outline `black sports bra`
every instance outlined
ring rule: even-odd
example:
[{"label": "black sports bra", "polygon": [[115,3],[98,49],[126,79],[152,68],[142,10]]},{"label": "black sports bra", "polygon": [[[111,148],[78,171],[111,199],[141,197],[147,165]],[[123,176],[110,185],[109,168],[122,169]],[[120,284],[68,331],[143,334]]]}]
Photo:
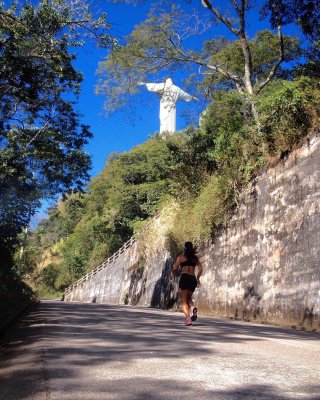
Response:
[{"label": "black sports bra", "polygon": [[195,267],[196,265],[196,263],[194,259],[189,259],[186,261],[184,261],[180,263],[180,267],[183,268],[181,267],[188,266]]}]

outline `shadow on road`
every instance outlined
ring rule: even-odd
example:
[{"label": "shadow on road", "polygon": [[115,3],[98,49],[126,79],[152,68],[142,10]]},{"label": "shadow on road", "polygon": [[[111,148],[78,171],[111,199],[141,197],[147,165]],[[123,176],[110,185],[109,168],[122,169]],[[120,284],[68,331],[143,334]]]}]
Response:
[{"label": "shadow on road", "polygon": [[[143,309],[127,306],[114,306],[102,304],[85,304],[54,302],[44,302],[37,306],[24,321],[20,322],[7,349],[0,355],[0,388],[7,388],[0,393],[0,400],[30,399],[35,400],[47,399],[51,385],[59,383],[63,394],[56,398],[80,400],[72,394],[78,379],[87,374],[89,384],[85,385],[80,381],[83,399],[155,399],[194,399],[196,394],[196,399],[271,399],[288,400],[292,398],[276,392],[274,387],[266,385],[248,385],[225,390],[209,387],[205,390],[194,386],[193,382],[187,379],[183,384],[175,379],[175,370],[170,371],[171,379],[163,379],[161,371],[149,371],[145,378],[132,379],[129,375],[121,379],[113,372],[118,370],[120,375],[125,367],[140,368],[142,361],[150,361],[150,369],[155,364],[154,359],[161,359],[167,369],[178,358],[180,363],[187,363],[190,357],[200,359],[214,356],[220,350],[213,350],[210,346],[212,342],[244,345],[250,342],[256,342],[268,338],[302,340],[309,341],[318,340],[320,335],[283,329],[261,325],[251,325],[208,318],[202,318],[196,326],[184,327],[182,314],[151,309]],[[303,393],[311,393],[307,400],[319,400],[320,386],[316,381],[314,386],[304,386]],[[93,376],[92,385],[90,375],[97,367],[104,365],[98,376]]]}]

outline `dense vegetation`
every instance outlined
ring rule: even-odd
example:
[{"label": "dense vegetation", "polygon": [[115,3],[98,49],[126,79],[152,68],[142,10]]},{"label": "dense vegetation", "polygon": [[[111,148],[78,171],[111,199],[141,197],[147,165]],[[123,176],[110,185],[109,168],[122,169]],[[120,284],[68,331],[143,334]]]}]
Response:
[{"label": "dense vegetation", "polygon": [[[254,122],[243,115],[241,97],[233,91],[217,91],[198,128],[190,127],[184,131],[165,137],[155,136],[128,152],[112,156],[103,171],[91,181],[85,194],[75,194],[68,197],[49,212],[49,217],[40,224],[29,240],[24,264],[25,272],[33,272],[39,288],[44,291],[61,291],[70,283],[95,267],[120,247],[132,234],[137,233],[147,218],[152,216],[172,199],[181,203],[169,235],[178,247],[187,238],[199,244],[214,235],[217,228],[226,223],[237,203],[240,192],[262,168],[275,161],[279,161],[284,153],[291,149],[312,132],[319,122],[320,100],[318,82],[306,77],[301,77],[292,81],[275,81],[258,103],[262,124],[263,136],[254,129]],[[44,268],[36,269],[42,263]]]},{"label": "dense vegetation", "polygon": [[[282,157],[318,126],[320,106],[318,74],[319,59],[316,51],[312,57],[312,49],[317,48],[318,32],[305,23],[304,10],[296,6],[294,1],[266,1],[262,14],[269,17],[272,27],[277,27],[277,34],[267,30],[258,32],[253,39],[246,36],[244,18],[251,2],[231,2],[240,20],[239,26],[227,18],[208,1],[203,1],[203,9],[228,26],[235,35],[235,39],[214,38],[204,41],[202,50],[185,49],[180,40],[192,31],[198,35],[201,24],[194,29],[188,29],[189,19],[176,7],[163,8],[161,18],[156,18],[156,8],[143,23],[134,30],[124,45],[117,44],[100,68],[104,80],[100,85],[100,92],[108,92],[109,109],[125,104],[128,97],[137,92],[137,82],[153,76],[160,78],[178,68],[192,71],[186,82],[199,98],[206,98],[208,102],[198,124],[188,126],[184,131],[161,137],[157,135],[128,152],[110,155],[103,171],[91,181],[84,192],[75,190],[64,197],[49,212],[48,217],[29,235],[20,272],[22,276],[29,277],[40,293],[60,293],[67,285],[95,267],[120,247],[131,235],[139,233],[146,220],[174,199],[180,206],[169,235],[172,242],[178,246],[187,239],[199,244],[213,236],[227,221],[237,204],[241,192],[263,168]],[[82,187],[89,163],[83,154],[82,162],[78,166],[80,172],[58,170],[48,186],[60,190]],[[298,21],[309,41],[307,47],[302,48],[297,38],[283,35],[281,29],[284,23]],[[29,141],[34,146],[41,135],[31,132],[20,147],[30,149]],[[74,143],[80,151],[89,131],[86,126]],[[71,114],[75,117],[73,128],[63,125],[68,132],[79,132],[80,125],[76,114]],[[71,74],[70,88],[80,81],[74,70],[67,70]],[[196,73],[193,64],[200,65],[207,70],[201,75]],[[53,166],[63,156],[53,149]],[[21,187],[29,193],[36,193],[35,200],[42,196],[41,185],[36,192]],[[17,201],[26,204],[23,190],[15,196]],[[176,32],[175,23],[187,30]],[[17,216],[25,212],[17,207]],[[17,264],[20,256],[18,250],[15,255]],[[315,3],[305,0],[305,6]],[[151,58],[157,63],[150,67]],[[20,232],[25,223],[19,224]],[[30,184],[30,176],[25,182]],[[75,183],[71,177],[77,177]],[[63,180],[70,177],[70,182]]]},{"label": "dense vegetation", "polygon": [[40,0],[36,2],[23,2],[13,1],[11,5],[0,4],[0,156],[0,256],[1,260],[0,277],[0,300],[2,304],[7,304],[6,300],[14,297],[12,292],[13,288],[21,289],[23,285],[19,285],[19,275],[15,274],[13,257],[17,248],[21,247],[21,232],[27,228],[31,218],[37,210],[41,199],[45,199],[68,192],[83,190],[88,181],[91,163],[90,156],[82,149],[92,135],[88,126],[81,124],[80,116],[75,106],[83,75],[73,67],[77,55],[73,49],[83,45],[84,41],[90,37],[98,40],[99,45],[108,45],[112,41],[107,32],[108,28],[104,15],[94,17],[83,0]]}]

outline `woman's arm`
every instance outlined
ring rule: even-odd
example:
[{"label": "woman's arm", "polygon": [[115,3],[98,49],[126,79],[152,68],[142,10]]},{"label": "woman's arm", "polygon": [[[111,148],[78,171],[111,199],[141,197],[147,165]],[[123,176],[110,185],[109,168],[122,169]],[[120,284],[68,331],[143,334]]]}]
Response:
[{"label": "woman's arm", "polygon": [[175,276],[177,273],[180,267],[180,256],[178,256],[172,268],[171,273],[170,275],[173,276]]}]

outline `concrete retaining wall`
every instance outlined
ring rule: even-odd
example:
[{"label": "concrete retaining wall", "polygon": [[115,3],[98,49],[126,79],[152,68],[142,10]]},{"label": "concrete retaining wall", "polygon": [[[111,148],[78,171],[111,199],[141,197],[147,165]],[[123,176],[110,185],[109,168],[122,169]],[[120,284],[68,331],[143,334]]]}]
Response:
[{"label": "concrete retaining wall", "polygon": [[302,325],[308,328],[320,328],[319,320],[320,308],[320,209],[320,140],[316,137],[308,144],[293,152],[286,161],[269,170],[257,179],[251,194],[244,196],[238,211],[225,231],[211,243],[205,251],[203,262],[208,268],[203,280],[203,289],[198,294],[198,301],[202,308],[217,314],[247,319],[256,319],[275,324],[294,326]]},{"label": "concrete retaining wall", "polygon": [[[303,327],[307,329],[320,329],[320,195],[320,141],[318,137],[314,137],[299,149],[292,152],[287,159],[258,177],[251,189],[250,193],[243,195],[238,210],[224,230],[201,250],[199,255],[204,267],[201,288],[196,290],[195,295],[200,311],[212,315],[258,321],[285,326]],[[64,299],[70,300],[136,304],[155,307],[170,308],[177,304],[177,282],[172,284],[168,282],[168,275],[173,262],[167,250],[163,239],[160,246],[144,261],[140,259],[141,251],[137,242],[127,249],[113,262],[67,292]],[[164,224],[160,216],[154,220],[155,229],[165,238]]]},{"label": "concrete retaining wall", "polygon": [[130,281],[133,267],[134,270],[138,260],[137,243],[135,240],[131,240],[117,252],[117,254],[109,259],[104,263],[69,287],[65,292],[64,300],[67,301],[93,302],[110,303],[117,304],[126,302],[126,295]]}]

